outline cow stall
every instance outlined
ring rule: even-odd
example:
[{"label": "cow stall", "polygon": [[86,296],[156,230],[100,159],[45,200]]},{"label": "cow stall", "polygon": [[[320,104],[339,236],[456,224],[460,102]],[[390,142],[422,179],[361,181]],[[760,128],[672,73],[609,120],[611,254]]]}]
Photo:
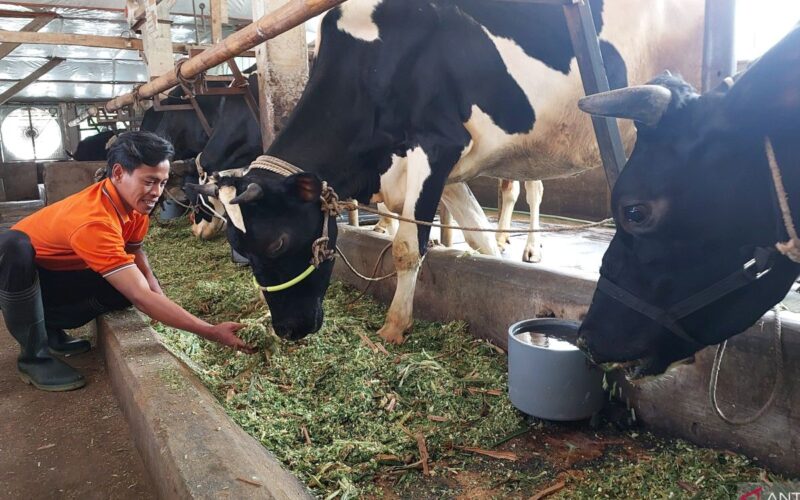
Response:
[{"label": "cow stall", "polygon": [[[783,350],[775,350],[772,317],[730,343],[716,388],[719,407],[737,419],[755,415],[775,390],[775,402],[753,423],[730,425],[715,415],[707,400],[713,354],[709,349],[665,379],[635,386],[609,376],[608,384],[619,419],[600,415],[592,424],[554,424],[525,417],[505,401],[505,354],[508,326],[515,321],[536,316],[581,320],[596,284],[599,259],[612,234],[611,228],[585,229],[575,236],[545,235],[546,254],[540,266],[519,263],[520,237],[512,238],[510,259],[491,259],[471,254],[456,231],[453,249],[432,248],[422,266],[413,303],[420,318],[438,322],[416,324],[406,346],[390,346],[374,333],[385,308],[361,294],[367,292],[382,302],[390,302],[397,280],[365,282],[338,258],[334,272],[336,281],[327,303],[330,312],[323,331],[298,344],[276,343],[269,335],[269,312],[257,302],[250,271],[229,264],[229,248],[220,240],[205,243],[182,240],[189,232],[183,220],[156,223],[151,258],[161,279],[194,313],[212,315],[234,312],[247,323],[254,342],[262,342],[259,357],[229,356],[161,325],[152,325],[132,311],[100,318],[98,330],[112,384],[154,488],[163,496],[306,497],[310,492],[332,498],[379,493],[415,497],[445,496],[449,494],[590,497],[603,493],[617,497],[669,469],[665,462],[678,461],[684,474],[659,485],[658,494],[719,494],[735,492],[739,480],[782,479],[798,474],[793,367],[764,363],[764,359],[791,359],[796,353],[797,318],[783,312]],[[340,226],[339,245],[353,267],[365,275],[390,276],[394,270],[387,249],[390,240],[370,230]],[[595,168],[571,202],[557,195],[551,203],[563,215],[603,218],[608,206],[605,174]],[[44,184],[48,203],[90,182],[99,164],[57,162],[44,165]],[[726,451],[695,448],[681,442],[661,442],[640,429],[618,431],[615,423],[636,420],[646,428]],[[273,17],[236,38],[272,36],[285,26]],[[166,66],[167,84],[193,77],[196,62],[189,60],[181,67]],[[497,196],[495,180],[472,186],[485,207]],[[305,17],[325,2],[291,2],[285,11]],[[133,100],[166,90],[155,80],[139,88]],[[232,47],[208,50],[196,60],[231,54]],[[486,371],[458,365],[459,357]],[[177,164],[172,169],[191,171],[193,164]],[[545,230],[560,221],[545,220]],[[753,463],[735,453],[757,458]],[[434,229],[434,239],[446,239]]]}]

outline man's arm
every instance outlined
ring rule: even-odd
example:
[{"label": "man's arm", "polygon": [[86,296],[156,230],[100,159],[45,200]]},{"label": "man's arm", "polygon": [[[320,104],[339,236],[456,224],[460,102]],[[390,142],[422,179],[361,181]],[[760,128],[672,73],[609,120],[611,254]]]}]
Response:
[{"label": "man's arm", "polygon": [[146,255],[141,245],[134,248],[126,248],[126,252],[134,255],[136,265],[146,280],[150,289],[154,292],[163,295],[163,292],[157,279],[153,273]]},{"label": "man's arm", "polygon": [[202,337],[248,353],[252,353],[256,350],[247,344],[236,336],[235,332],[242,328],[240,324],[232,322],[226,322],[216,325],[212,325],[194,316],[163,295],[153,291],[139,268],[131,266],[109,275],[106,280],[129,300],[137,308],[152,318],[172,327],[192,332]]}]

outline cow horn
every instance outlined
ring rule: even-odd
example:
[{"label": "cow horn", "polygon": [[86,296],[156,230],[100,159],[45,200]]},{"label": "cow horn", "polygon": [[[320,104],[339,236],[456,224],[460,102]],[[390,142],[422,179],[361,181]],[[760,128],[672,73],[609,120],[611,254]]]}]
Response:
[{"label": "cow horn", "polygon": [[231,204],[239,204],[253,202],[263,198],[264,194],[263,190],[258,184],[254,183],[250,183],[246,189],[243,193],[237,196],[230,201]]},{"label": "cow horn", "polygon": [[200,194],[217,198],[219,190],[218,186],[215,184],[197,184],[187,183],[184,187],[184,191],[194,192]]},{"label": "cow horn", "polygon": [[670,104],[672,95],[669,89],[660,85],[649,84],[629,87],[596,94],[581,98],[578,102],[578,106],[582,111],[594,115],[630,119],[651,126],[657,125]]}]

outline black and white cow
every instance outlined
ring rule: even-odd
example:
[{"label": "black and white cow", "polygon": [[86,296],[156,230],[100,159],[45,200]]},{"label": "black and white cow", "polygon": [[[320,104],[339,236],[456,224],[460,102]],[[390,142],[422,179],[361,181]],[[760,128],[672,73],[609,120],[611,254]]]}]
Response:
[{"label": "black and white cow", "polygon": [[776,251],[776,243],[788,240],[767,156],[767,137],[772,145],[796,225],[800,207],[800,28],[795,29],[736,80],[702,96],[679,78],[661,75],[648,85],[590,97],[581,102],[581,108],[593,113],[637,120],[638,136],[634,150],[612,192],[612,209],[618,229],[603,259],[600,282],[580,332],[579,342],[596,362],[632,362],[631,376],[660,375],[674,362],[690,356],[702,347],[718,343],[747,329],[775,304],[783,299],[800,272],[800,265]]},{"label": "black and white cow", "polygon": [[[600,164],[589,120],[574,107],[582,88],[561,6],[475,0],[351,0],[327,13],[321,23],[319,52],[307,87],[288,122],[267,152],[308,172],[287,178],[256,168],[240,176],[222,178],[219,189],[227,189],[225,209],[238,208],[227,235],[236,250],[249,258],[259,284],[281,283],[308,266],[311,241],[319,236],[323,221],[317,197],[324,179],[343,198],[383,202],[391,211],[430,222],[441,199],[460,224],[489,227],[488,220],[463,182],[479,175],[534,180],[571,175]],[[626,82],[626,75],[641,75],[670,67],[693,75],[699,68],[703,4],[702,0],[607,0],[591,1],[598,29],[603,29],[603,51],[614,81]],[[394,239],[393,256],[397,273],[397,290],[380,335],[389,342],[401,343],[412,322],[412,305],[416,276],[429,239],[429,227],[402,223]],[[295,338],[317,330],[322,322],[321,300],[331,272],[325,263],[320,270],[289,290],[266,294],[278,335]],[[215,170],[243,166],[258,153],[240,155],[249,132],[232,119],[225,138],[211,139],[202,157],[204,168],[216,161]],[[498,255],[496,240],[487,233],[466,233],[470,246],[490,255]],[[328,225],[332,240],[335,236],[335,224]]]}]

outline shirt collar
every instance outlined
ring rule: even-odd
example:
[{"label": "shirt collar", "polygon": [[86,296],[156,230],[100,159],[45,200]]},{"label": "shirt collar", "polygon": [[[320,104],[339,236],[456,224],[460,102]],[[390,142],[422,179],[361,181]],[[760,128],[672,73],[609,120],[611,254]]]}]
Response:
[{"label": "shirt collar", "polygon": [[120,196],[116,188],[113,184],[110,179],[106,178],[102,183],[101,189],[104,195],[110,201],[112,206],[122,223],[127,223],[130,221],[131,211],[125,210],[125,205]]}]

